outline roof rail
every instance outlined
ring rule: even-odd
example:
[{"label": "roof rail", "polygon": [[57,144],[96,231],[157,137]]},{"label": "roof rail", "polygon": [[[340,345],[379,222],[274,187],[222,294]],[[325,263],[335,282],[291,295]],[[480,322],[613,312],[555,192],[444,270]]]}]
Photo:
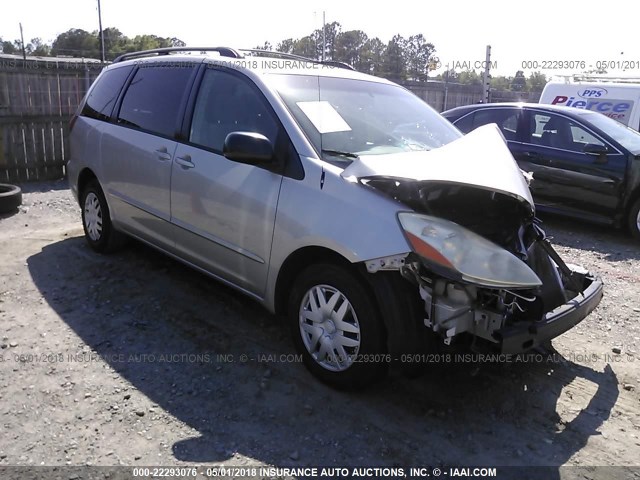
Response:
[{"label": "roof rail", "polygon": [[248,52],[254,54],[258,56],[266,56],[286,58],[295,59],[309,62],[318,63],[318,61],[302,56],[283,52],[266,50],[260,49],[240,49],[241,52]]},{"label": "roof rail", "polygon": [[565,83],[578,82],[585,82],[583,81],[601,83],[631,83],[635,84],[640,83],[640,77],[626,76],[615,76],[603,74],[575,74],[571,75],[555,75],[550,78],[555,79],[559,79],[564,80]]},{"label": "roof rail", "polygon": [[269,56],[274,57],[291,59],[319,64],[352,70],[356,70],[352,66],[344,62],[329,60],[317,60],[294,54],[282,52],[259,49],[240,49],[241,52],[248,52],[258,56]]},{"label": "roof rail", "polygon": [[328,60],[324,60],[326,61],[320,61],[319,63],[329,66],[332,66],[351,70],[355,70],[356,69],[352,66],[344,62],[338,61]]},{"label": "roof rail", "polygon": [[235,58],[243,58],[243,55],[238,51],[229,47],[165,47],[167,48],[162,48],[126,53],[119,56],[112,62],[115,63],[134,58],[158,55],[167,55],[176,52],[206,52],[211,51],[218,52],[221,56]]}]

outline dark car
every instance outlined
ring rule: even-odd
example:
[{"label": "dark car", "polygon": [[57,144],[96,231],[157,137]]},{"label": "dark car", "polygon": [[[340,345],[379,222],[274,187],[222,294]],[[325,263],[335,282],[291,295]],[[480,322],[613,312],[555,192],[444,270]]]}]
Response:
[{"label": "dark car", "polygon": [[454,108],[442,114],[465,134],[484,124],[495,123],[503,133],[509,148],[521,169],[534,175],[530,185],[537,209],[620,227],[627,226],[634,237],[640,238],[640,134],[633,130],[599,113],[576,108],[524,103],[497,103],[472,105]]}]

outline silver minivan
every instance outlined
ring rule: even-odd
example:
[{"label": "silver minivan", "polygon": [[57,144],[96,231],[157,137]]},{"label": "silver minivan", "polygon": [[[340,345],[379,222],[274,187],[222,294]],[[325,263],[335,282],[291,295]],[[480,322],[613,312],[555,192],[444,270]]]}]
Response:
[{"label": "silver minivan", "polygon": [[415,95],[388,80],[359,73],[344,65],[264,51],[181,47],[125,54],[104,70],[91,87],[71,122],[69,182],[80,205],[87,242],[98,253],[115,250],[125,237],[133,237],[245,293],[278,315],[286,316],[296,345],[310,371],[322,380],[340,387],[362,386],[380,377],[392,366],[412,370],[434,353],[458,348],[506,354],[526,351],[549,341],[584,319],[600,303],[603,282],[578,266],[567,265],[552,248],[538,222],[528,185],[495,125],[486,125],[465,136]]}]

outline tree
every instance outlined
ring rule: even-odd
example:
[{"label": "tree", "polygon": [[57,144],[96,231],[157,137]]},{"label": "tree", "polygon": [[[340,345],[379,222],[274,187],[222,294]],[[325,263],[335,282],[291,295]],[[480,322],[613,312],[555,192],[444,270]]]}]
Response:
[{"label": "tree", "polygon": [[436,76],[436,80],[441,81],[460,83],[459,80],[459,73],[453,69],[449,69],[444,72],[443,73]]},{"label": "tree", "polygon": [[404,80],[406,77],[406,67],[405,50],[404,48],[406,41],[401,35],[397,34],[388,42],[383,59],[382,68],[382,74],[395,81]]},{"label": "tree", "polygon": [[386,50],[384,43],[378,37],[368,39],[363,49],[363,53],[361,54],[362,70],[360,71],[374,75],[378,75],[382,74],[382,67]]},{"label": "tree", "polygon": [[524,75],[524,72],[520,70],[516,72],[515,76],[511,82],[510,89],[513,91],[523,92],[527,90],[527,84],[526,79]]},{"label": "tree", "polygon": [[534,92],[541,92],[548,81],[546,77],[543,73],[539,72],[532,72],[527,80],[528,90]]},{"label": "tree", "polygon": [[104,41],[105,45],[105,60],[112,60],[124,53],[135,50],[134,49],[129,39],[116,28],[109,27],[103,30]]},{"label": "tree", "polygon": [[513,79],[512,77],[498,76],[491,78],[490,83],[491,89],[497,91],[505,91],[509,90]]},{"label": "tree", "polygon": [[367,35],[362,30],[353,30],[339,33],[335,42],[335,53],[334,60],[341,61],[353,66],[356,70],[363,71],[368,71],[370,67],[366,50],[368,39]]},{"label": "tree", "polygon": [[2,39],[0,39],[2,52],[6,54],[14,54],[19,53],[16,48],[14,44],[15,42],[6,41],[2,41]]},{"label": "tree", "polygon": [[138,35],[134,37],[131,41],[132,47],[132,51],[138,51],[154,49],[171,47],[171,38],[165,38],[154,35],[144,34],[146,35]]},{"label": "tree", "polygon": [[427,78],[430,59],[435,52],[435,48],[433,44],[427,42],[422,34],[411,35],[404,45],[404,50],[406,61],[406,68],[408,77],[415,81],[423,81]]},{"label": "tree", "polygon": [[27,54],[37,56],[49,56],[51,51],[51,47],[47,44],[43,42],[41,38],[33,38],[25,48]]},{"label": "tree", "polygon": [[276,47],[276,51],[284,53],[293,53],[293,50],[295,42],[292,38],[288,38],[278,43]]},{"label": "tree", "polygon": [[[173,37],[169,39],[169,41],[172,47],[185,47],[186,45],[186,43],[178,38],[177,37]],[[266,45],[268,42],[265,43],[265,44]]]},{"label": "tree", "polygon": [[462,72],[458,76],[458,83],[469,85],[483,85],[483,74],[477,72],[472,70],[467,70]]},{"label": "tree", "polygon": [[59,35],[53,42],[51,52],[52,56],[70,56],[79,57],[100,58],[99,44],[97,32],[91,33],[81,29],[71,29]]},{"label": "tree", "polygon": [[336,55],[336,43],[341,31],[341,24],[335,21],[324,26],[324,35],[322,29],[317,29],[312,35],[317,41],[320,46],[319,59],[322,58],[322,46],[324,41],[324,51],[325,53],[324,60],[333,60],[340,61]]},{"label": "tree", "polygon": [[318,58],[319,46],[316,40],[311,36],[306,36],[294,42],[293,48],[291,53],[309,58]]},{"label": "tree", "polygon": [[263,45],[259,45],[253,48],[259,50],[272,51],[273,49],[271,43],[267,41],[265,41]]}]

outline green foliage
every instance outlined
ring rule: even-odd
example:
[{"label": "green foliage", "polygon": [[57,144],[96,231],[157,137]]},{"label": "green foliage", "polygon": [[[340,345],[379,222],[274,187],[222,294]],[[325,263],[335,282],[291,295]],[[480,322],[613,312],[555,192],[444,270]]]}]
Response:
[{"label": "green foliage", "polygon": [[[59,35],[50,45],[38,38],[33,38],[25,47],[25,55],[36,56],[62,56],[101,59],[101,39],[98,31],[88,32],[81,29],[71,29]],[[138,35],[132,38],[126,36],[116,28],[109,27],[103,30],[105,53],[106,60],[112,60],[124,53],[136,51],[174,46],[181,47],[186,45],[183,41],[175,37],[167,38],[154,35]],[[22,46],[19,40],[12,42],[4,41],[0,37],[0,51],[7,54],[22,54]]]},{"label": "green foliage", "polygon": [[514,77],[499,76],[491,77],[490,83],[491,89],[497,91],[505,91],[510,90],[510,86]]},{"label": "green foliage", "polygon": [[483,85],[483,74],[472,70],[465,70],[467,71],[460,72],[458,76],[458,82],[463,84],[474,85]]},{"label": "green foliage", "polygon": [[523,71],[519,70],[513,78],[511,82],[510,89],[514,91],[522,92],[527,91],[527,83],[526,78]]},{"label": "green foliage", "polygon": [[[353,66],[356,70],[367,73],[384,76],[393,80],[403,80],[426,81],[428,72],[428,66],[435,53],[436,49],[432,43],[427,42],[422,34],[413,35],[406,39],[399,35],[395,35],[386,45],[377,37],[371,38],[362,30],[343,31],[339,22],[334,22],[325,25],[324,40],[324,59],[344,62]],[[277,44],[275,50],[279,52],[294,54],[318,60],[322,59],[323,49],[323,34],[322,29],[317,29],[309,35],[299,39],[287,38]]]},{"label": "green foliage", "polygon": [[100,58],[98,36],[81,29],[71,29],[59,35],[52,43],[51,54],[55,56],[88,57],[86,58]]},{"label": "green foliage", "polygon": [[527,87],[528,91],[533,92],[541,92],[548,81],[548,80],[544,74],[540,72],[532,72],[527,80]]},{"label": "green foliage", "polygon": [[381,73],[389,79],[397,81],[406,79],[407,67],[406,54],[404,49],[406,41],[401,35],[397,34],[388,43],[383,56],[382,69]]},{"label": "green foliage", "polygon": [[428,68],[431,58],[435,52],[435,48],[433,44],[426,41],[422,34],[410,36],[404,45],[406,63],[407,75],[410,80],[418,81],[422,81],[426,80],[428,73]]},{"label": "green foliage", "polygon": [[18,49],[16,47],[13,42],[7,41],[1,41],[1,39],[0,38],[1,43],[0,44],[2,52],[2,53],[9,54],[14,54],[18,53]]}]

